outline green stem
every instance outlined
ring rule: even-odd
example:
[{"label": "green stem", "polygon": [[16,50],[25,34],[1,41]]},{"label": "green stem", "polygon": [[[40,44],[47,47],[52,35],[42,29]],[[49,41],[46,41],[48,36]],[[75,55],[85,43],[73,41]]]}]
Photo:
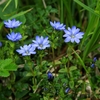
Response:
[{"label": "green stem", "polygon": [[52,55],[53,59],[52,63],[53,61],[53,66],[55,71],[55,75],[56,75],[56,71],[55,64],[55,54],[53,46],[52,49]]},{"label": "green stem", "polygon": [[66,67],[66,63],[64,66],[68,77],[69,79],[69,68]]},{"label": "green stem", "polygon": [[10,29],[10,33],[13,32],[13,29]]},{"label": "green stem", "polygon": [[60,19],[61,17],[60,21],[63,22],[63,0],[59,0],[61,1],[60,4],[61,5],[60,10],[61,8],[60,13]]},{"label": "green stem", "polygon": [[9,41],[6,43],[10,46],[9,50],[9,54],[10,56],[13,60],[15,63],[15,58],[14,53],[15,43],[13,42]]},{"label": "green stem", "polygon": [[34,73],[33,68],[32,70],[32,65],[31,61],[32,63],[30,56],[28,56],[24,59],[27,59],[25,60],[26,62],[24,63],[28,64],[28,66],[30,70],[32,72],[33,78],[35,76]]},{"label": "green stem", "polygon": [[41,72],[42,66],[42,61],[43,55],[43,51],[41,49],[39,57],[40,58],[40,62],[39,69]]},{"label": "green stem", "polygon": [[39,83],[37,85],[35,90],[34,91],[35,94],[37,90],[40,85],[40,84],[43,80],[42,78]]},{"label": "green stem", "polygon": [[28,63],[28,65],[33,77],[34,83],[35,85],[35,76],[34,71],[32,67],[32,62],[30,56],[26,59],[26,63]]},{"label": "green stem", "polygon": [[[63,17],[64,19],[63,14],[63,7],[64,9],[63,4],[63,0],[60,0],[60,21],[62,24],[64,20]],[[58,56],[60,53],[62,44],[63,38],[62,39],[63,32],[60,32],[59,37],[60,37],[59,42],[60,40],[60,44],[58,48],[58,54],[57,52]]]}]

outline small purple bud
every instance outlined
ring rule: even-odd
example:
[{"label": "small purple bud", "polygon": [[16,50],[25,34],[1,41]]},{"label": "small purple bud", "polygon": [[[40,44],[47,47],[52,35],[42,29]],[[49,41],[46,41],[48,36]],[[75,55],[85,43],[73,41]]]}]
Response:
[{"label": "small purple bud", "polygon": [[97,57],[94,57],[93,60],[95,63],[97,61]]},{"label": "small purple bud", "polygon": [[0,47],[2,47],[2,42],[0,42]]},{"label": "small purple bud", "polygon": [[70,89],[71,88],[67,88],[65,91],[65,93],[68,93]]},{"label": "small purple bud", "polygon": [[95,66],[95,64],[91,64],[91,68],[94,68]]},{"label": "small purple bud", "polygon": [[49,71],[47,74],[49,82],[50,81],[52,81],[54,77],[52,73]]}]

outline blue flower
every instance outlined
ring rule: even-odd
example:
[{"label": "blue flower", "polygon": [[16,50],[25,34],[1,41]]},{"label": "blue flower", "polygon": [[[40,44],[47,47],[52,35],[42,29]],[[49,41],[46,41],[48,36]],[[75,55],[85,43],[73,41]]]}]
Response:
[{"label": "blue flower", "polygon": [[2,47],[2,42],[0,42],[0,47]]},{"label": "blue flower", "polygon": [[49,81],[53,80],[54,77],[52,73],[50,71],[47,73],[48,79]]},{"label": "blue flower", "polygon": [[20,49],[15,50],[20,54],[22,54],[22,56],[27,56],[32,54],[36,54],[35,49],[34,45],[33,47],[32,44],[28,44],[30,45],[26,45],[22,46],[24,47],[20,46]]},{"label": "blue flower", "polygon": [[65,26],[67,26],[62,24],[59,22],[55,22],[54,20],[54,23],[50,21],[50,24],[54,29],[59,30],[65,30]]},{"label": "blue flower", "polygon": [[48,47],[50,47],[49,41],[47,36],[45,39],[43,36],[39,37],[40,36],[36,36],[36,40],[32,40],[33,42],[32,46],[33,45],[34,47],[38,47],[36,48],[41,50],[44,49],[46,49]]},{"label": "blue flower", "polygon": [[23,23],[15,20],[17,19],[11,19],[13,20],[4,21],[5,27],[10,28],[15,28],[21,25]]},{"label": "blue flower", "polygon": [[65,93],[68,93],[70,89],[71,88],[67,88],[65,91]]},{"label": "blue flower", "polygon": [[71,27],[73,28],[68,27],[68,30],[64,30],[65,34],[62,36],[67,38],[63,41],[68,42],[70,42],[75,43],[73,42],[79,43],[81,38],[83,38],[84,33],[79,31],[81,30],[78,28],[76,28],[76,26]]},{"label": "blue flower", "polygon": [[95,66],[95,64],[91,64],[91,68],[94,68]]},{"label": "blue flower", "polygon": [[93,60],[95,63],[97,61],[97,57],[94,57]]},{"label": "blue flower", "polygon": [[7,38],[12,41],[14,41],[12,42],[19,41],[22,37],[23,36],[19,33],[15,33],[13,32],[9,34],[8,33]]}]

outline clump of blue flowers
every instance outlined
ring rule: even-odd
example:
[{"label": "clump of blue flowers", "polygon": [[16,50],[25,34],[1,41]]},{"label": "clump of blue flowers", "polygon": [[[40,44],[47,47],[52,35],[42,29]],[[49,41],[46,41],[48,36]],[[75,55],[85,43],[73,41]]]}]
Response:
[{"label": "clump of blue flowers", "polygon": [[4,23],[5,27],[10,28],[16,28],[22,24],[22,22],[15,20],[17,19],[11,19],[13,20],[4,21]]},{"label": "clump of blue flowers", "polygon": [[65,30],[65,26],[67,25],[64,25],[59,22],[54,21],[54,23],[50,21],[50,25],[56,30]]},{"label": "clump of blue flowers", "polygon": [[[5,27],[9,28],[13,29],[11,28],[16,28],[22,24],[22,22],[15,20],[17,19],[11,19],[13,20],[4,21],[4,23]],[[16,33],[12,31],[10,31],[12,32],[6,35],[9,40],[14,41],[12,42],[19,41],[22,37],[23,36],[19,33],[20,32]]]},{"label": "clump of blue flowers", "polygon": [[7,35],[7,38],[12,41],[15,42],[15,41],[19,41],[22,37],[23,36],[19,33],[17,33],[11,32],[11,33]]},{"label": "clump of blue flowers", "polygon": [[40,36],[36,36],[36,40],[33,40],[33,43],[28,45],[26,45],[22,46],[24,47],[20,46],[20,49],[16,50],[19,54],[22,54],[22,56],[28,56],[32,54],[36,54],[36,50],[35,52],[36,48],[42,50],[48,47],[50,47],[49,41],[47,36],[45,39],[43,36],[39,37]]},{"label": "clump of blue flowers", "polygon": [[33,44],[32,45],[38,49],[42,50],[47,48],[50,47],[50,43],[47,36],[46,38],[45,36],[45,38],[42,36],[36,36],[35,40],[31,40],[33,41]]},{"label": "clump of blue flowers", "polygon": [[22,46],[24,47],[20,46],[20,49],[15,50],[20,54],[22,54],[22,56],[28,56],[32,54],[36,54],[35,49],[35,47],[31,44],[27,45]]},{"label": "clump of blue flowers", "polygon": [[65,39],[64,41],[66,42],[70,42],[75,43],[73,42],[79,43],[81,38],[83,38],[84,33],[79,31],[81,30],[78,28],[76,28],[76,26],[71,27],[73,28],[68,27],[68,31],[67,29],[64,30],[65,34],[62,36],[66,38]]}]

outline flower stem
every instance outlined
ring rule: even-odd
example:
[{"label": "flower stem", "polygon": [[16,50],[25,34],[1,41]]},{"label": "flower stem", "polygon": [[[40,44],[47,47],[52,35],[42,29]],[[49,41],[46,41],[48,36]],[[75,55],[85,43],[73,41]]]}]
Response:
[{"label": "flower stem", "polygon": [[34,72],[32,68],[32,64],[31,61],[32,63],[30,56],[28,57],[26,57],[25,63],[29,65],[28,66],[30,70],[32,72],[33,78],[35,76],[34,73]]},{"label": "flower stem", "polygon": [[39,57],[40,58],[40,62],[39,69],[41,72],[42,66],[42,61],[43,55],[43,51],[41,49]]},{"label": "flower stem", "polygon": [[10,29],[10,33],[14,30]]},{"label": "flower stem", "polygon": [[52,52],[53,62],[52,60],[54,69],[55,72],[55,76],[56,75],[56,71],[55,64],[55,54],[53,46],[52,48]]}]

